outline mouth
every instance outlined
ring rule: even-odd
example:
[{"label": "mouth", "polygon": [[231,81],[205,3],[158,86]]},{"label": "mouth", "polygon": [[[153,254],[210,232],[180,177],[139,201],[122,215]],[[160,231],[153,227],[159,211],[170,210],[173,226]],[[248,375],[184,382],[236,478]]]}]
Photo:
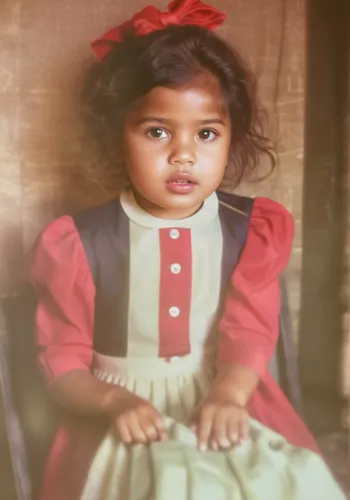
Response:
[{"label": "mouth", "polygon": [[184,185],[193,184],[197,184],[197,183],[187,180],[183,180],[179,179],[181,180],[174,180],[166,182],[169,184],[171,183],[172,184]]},{"label": "mouth", "polygon": [[189,184],[197,185],[198,183],[194,176],[192,174],[188,173],[175,173],[177,174],[173,174],[167,181],[167,184],[188,185]]},{"label": "mouth", "polygon": [[198,183],[196,179],[192,174],[188,173],[177,173],[170,176],[166,182],[167,189],[171,192],[178,195],[185,195],[191,193],[195,190]]}]

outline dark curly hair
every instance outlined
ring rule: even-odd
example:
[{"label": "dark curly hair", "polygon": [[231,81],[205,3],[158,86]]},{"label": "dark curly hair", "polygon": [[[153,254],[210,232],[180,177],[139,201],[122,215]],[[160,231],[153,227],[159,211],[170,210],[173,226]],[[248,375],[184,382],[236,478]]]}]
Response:
[{"label": "dark curly hair", "polygon": [[257,103],[255,78],[237,52],[211,31],[198,26],[170,26],[143,36],[130,36],[122,44],[116,44],[104,60],[93,65],[87,73],[82,95],[84,119],[98,152],[97,161],[103,172],[101,179],[111,184],[110,173],[120,183],[121,179],[127,179],[127,172],[118,158],[118,146],[125,116],[137,100],[158,86],[177,88],[189,87],[198,76],[210,72],[219,82],[223,100],[232,124],[232,132],[229,161],[223,181],[222,187],[231,189],[237,186],[243,178],[255,171],[259,165],[261,156],[267,156],[272,170],[275,164],[275,156],[272,142],[264,135],[262,113]]}]

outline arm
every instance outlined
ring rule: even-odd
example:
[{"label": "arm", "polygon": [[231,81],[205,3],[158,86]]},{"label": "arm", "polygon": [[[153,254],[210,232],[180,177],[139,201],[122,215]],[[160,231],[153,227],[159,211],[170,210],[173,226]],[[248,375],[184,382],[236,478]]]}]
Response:
[{"label": "arm", "polygon": [[224,312],[219,325],[219,338],[217,362],[218,366],[218,376],[214,387],[225,387],[237,403],[246,405],[255,389],[267,371],[269,362],[275,351],[279,333],[280,293],[279,277],[289,261],[294,233],[294,223],[291,215],[280,205],[270,200],[258,198],[255,202],[246,243],[241,259],[232,277],[226,298]]},{"label": "arm", "polygon": [[97,379],[88,371],[81,369],[76,369],[68,372],[58,377],[52,384],[50,388],[51,397],[58,405],[69,410],[86,415],[97,416],[109,416],[116,412],[119,407],[125,403],[125,400],[130,396],[130,392],[123,388],[106,383]]},{"label": "arm", "polygon": [[38,359],[40,367],[47,382],[50,394],[57,404],[78,413],[97,414],[107,414],[122,391],[98,380],[91,374],[93,326],[95,289],[83,247],[73,221],[71,217],[63,217],[53,222],[43,231],[30,255],[30,277],[36,289],[38,302],[36,317],[36,339],[38,347]]},{"label": "arm", "polygon": [[211,394],[215,394],[215,396],[221,399],[225,399],[231,401],[239,407],[245,407],[254,391],[258,386],[260,379],[256,372],[249,368],[238,364],[228,364],[219,367],[217,375],[211,387]]},{"label": "arm", "polygon": [[[247,436],[247,428],[245,424],[247,417],[243,410],[262,379],[267,372],[269,361],[275,351],[279,330],[279,316],[280,304],[279,275],[288,262],[293,238],[294,226],[291,215],[282,207],[271,200],[256,199],[245,247],[238,265],[232,276],[225,300],[223,313],[219,326],[219,332],[217,362],[217,375],[203,408],[211,404],[213,417],[215,417],[214,407],[216,406],[237,420],[233,427],[241,426],[243,437]],[[207,439],[209,431],[209,426],[203,436]],[[239,433],[232,432],[236,440]]]},{"label": "arm", "polygon": [[[219,339],[217,363],[218,367],[217,377],[211,390],[221,393],[225,392],[233,401],[245,407],[251,396],[266,372],[269,362],[275,351],[278,339],[279,327],[280,294],[278,277],[271,273],[271,278],[263,285],[253,292],[254,286],[250,281],[247,285],[241,278],[239,267],[233,277],[233,283],[228,292],[224,311],[219,328]],[[244,260],[240,264],[243,269]]]},{"label": "arm", "polygon": [[126,443],[135,442],[142,443],[164,438],[163,420],[150,403],[121,387],[112,385],[96,379],[91,372],[93,349],[94,311],[95,289],[83,247],[73,221],[70,217],[62,217],[54,222],[43,232],[30,256],[30,277],[37,291],[38,301],[36,320],[36,334],[38,349],[38,359],[52,397],[60,406],[78,413],[95,416],[104,415],[112,420],[121,439]]}]

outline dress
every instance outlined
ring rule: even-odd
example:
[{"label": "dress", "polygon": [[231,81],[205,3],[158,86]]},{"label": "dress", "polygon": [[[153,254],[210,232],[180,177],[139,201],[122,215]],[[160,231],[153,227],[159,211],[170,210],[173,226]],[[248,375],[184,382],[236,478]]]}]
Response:
[{"label": "dress", "polygon": [[[208,391],[217,365],[231,362],[248,366],[260,376],[261,380],[248,405],[249,415],[284,436],[290,443],[317,451],[317,447],[311,435],[293,409],[266,368],[276,346],[278,334],[279,294],[278,276],[288,262],[293,236],[293,221],[291,215],[280,205],[268,199],[255,199],[245,246],[225,296],[223,312],[218,321],[222,248],[217,194],[213,193],[194,216],[176,222],[152,217],[139,208],[130,190],[121,194],[120,203],[129,220],[130,242],[130,260],[127,353],[125,357],[103,355],[93,350],[93,332],[95,287],[79,235],[72,218],[68,216],[57,219],[43,231],[31,256],[31,278],[38,292],[37,333],[40,365],[49,384],[62,374],[77,368],[91,370],[99,379],[124,386],[149,400],[163,413],[181,423],[186,423],[194,408]],[[122,482],[130,463],[128,451],[103,424],[71,417],[59,431],[54,443],[43,482],[42,499],[89,500],[125,500],[127,485]],[[172,345],[179,353],[179,345],[184,347],[184,356],[172,356]],[[174,323],[179,334],[174,338]]]}]

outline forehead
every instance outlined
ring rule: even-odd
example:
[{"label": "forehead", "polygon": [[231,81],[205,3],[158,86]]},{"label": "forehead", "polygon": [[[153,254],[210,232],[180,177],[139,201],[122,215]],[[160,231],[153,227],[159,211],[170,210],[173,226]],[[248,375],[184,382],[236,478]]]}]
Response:
[{"label": "forehead", "polygon": [[226,118],[227,115],[222,95],[218,86],[208,85],[201,87],[191,87],[179,89],[164,87],[155,87],[136,104],[131,113],[138,116],[146,116],[165,117],[170,118],[175,121],[190,120],[198,120],[210,118]]}]

